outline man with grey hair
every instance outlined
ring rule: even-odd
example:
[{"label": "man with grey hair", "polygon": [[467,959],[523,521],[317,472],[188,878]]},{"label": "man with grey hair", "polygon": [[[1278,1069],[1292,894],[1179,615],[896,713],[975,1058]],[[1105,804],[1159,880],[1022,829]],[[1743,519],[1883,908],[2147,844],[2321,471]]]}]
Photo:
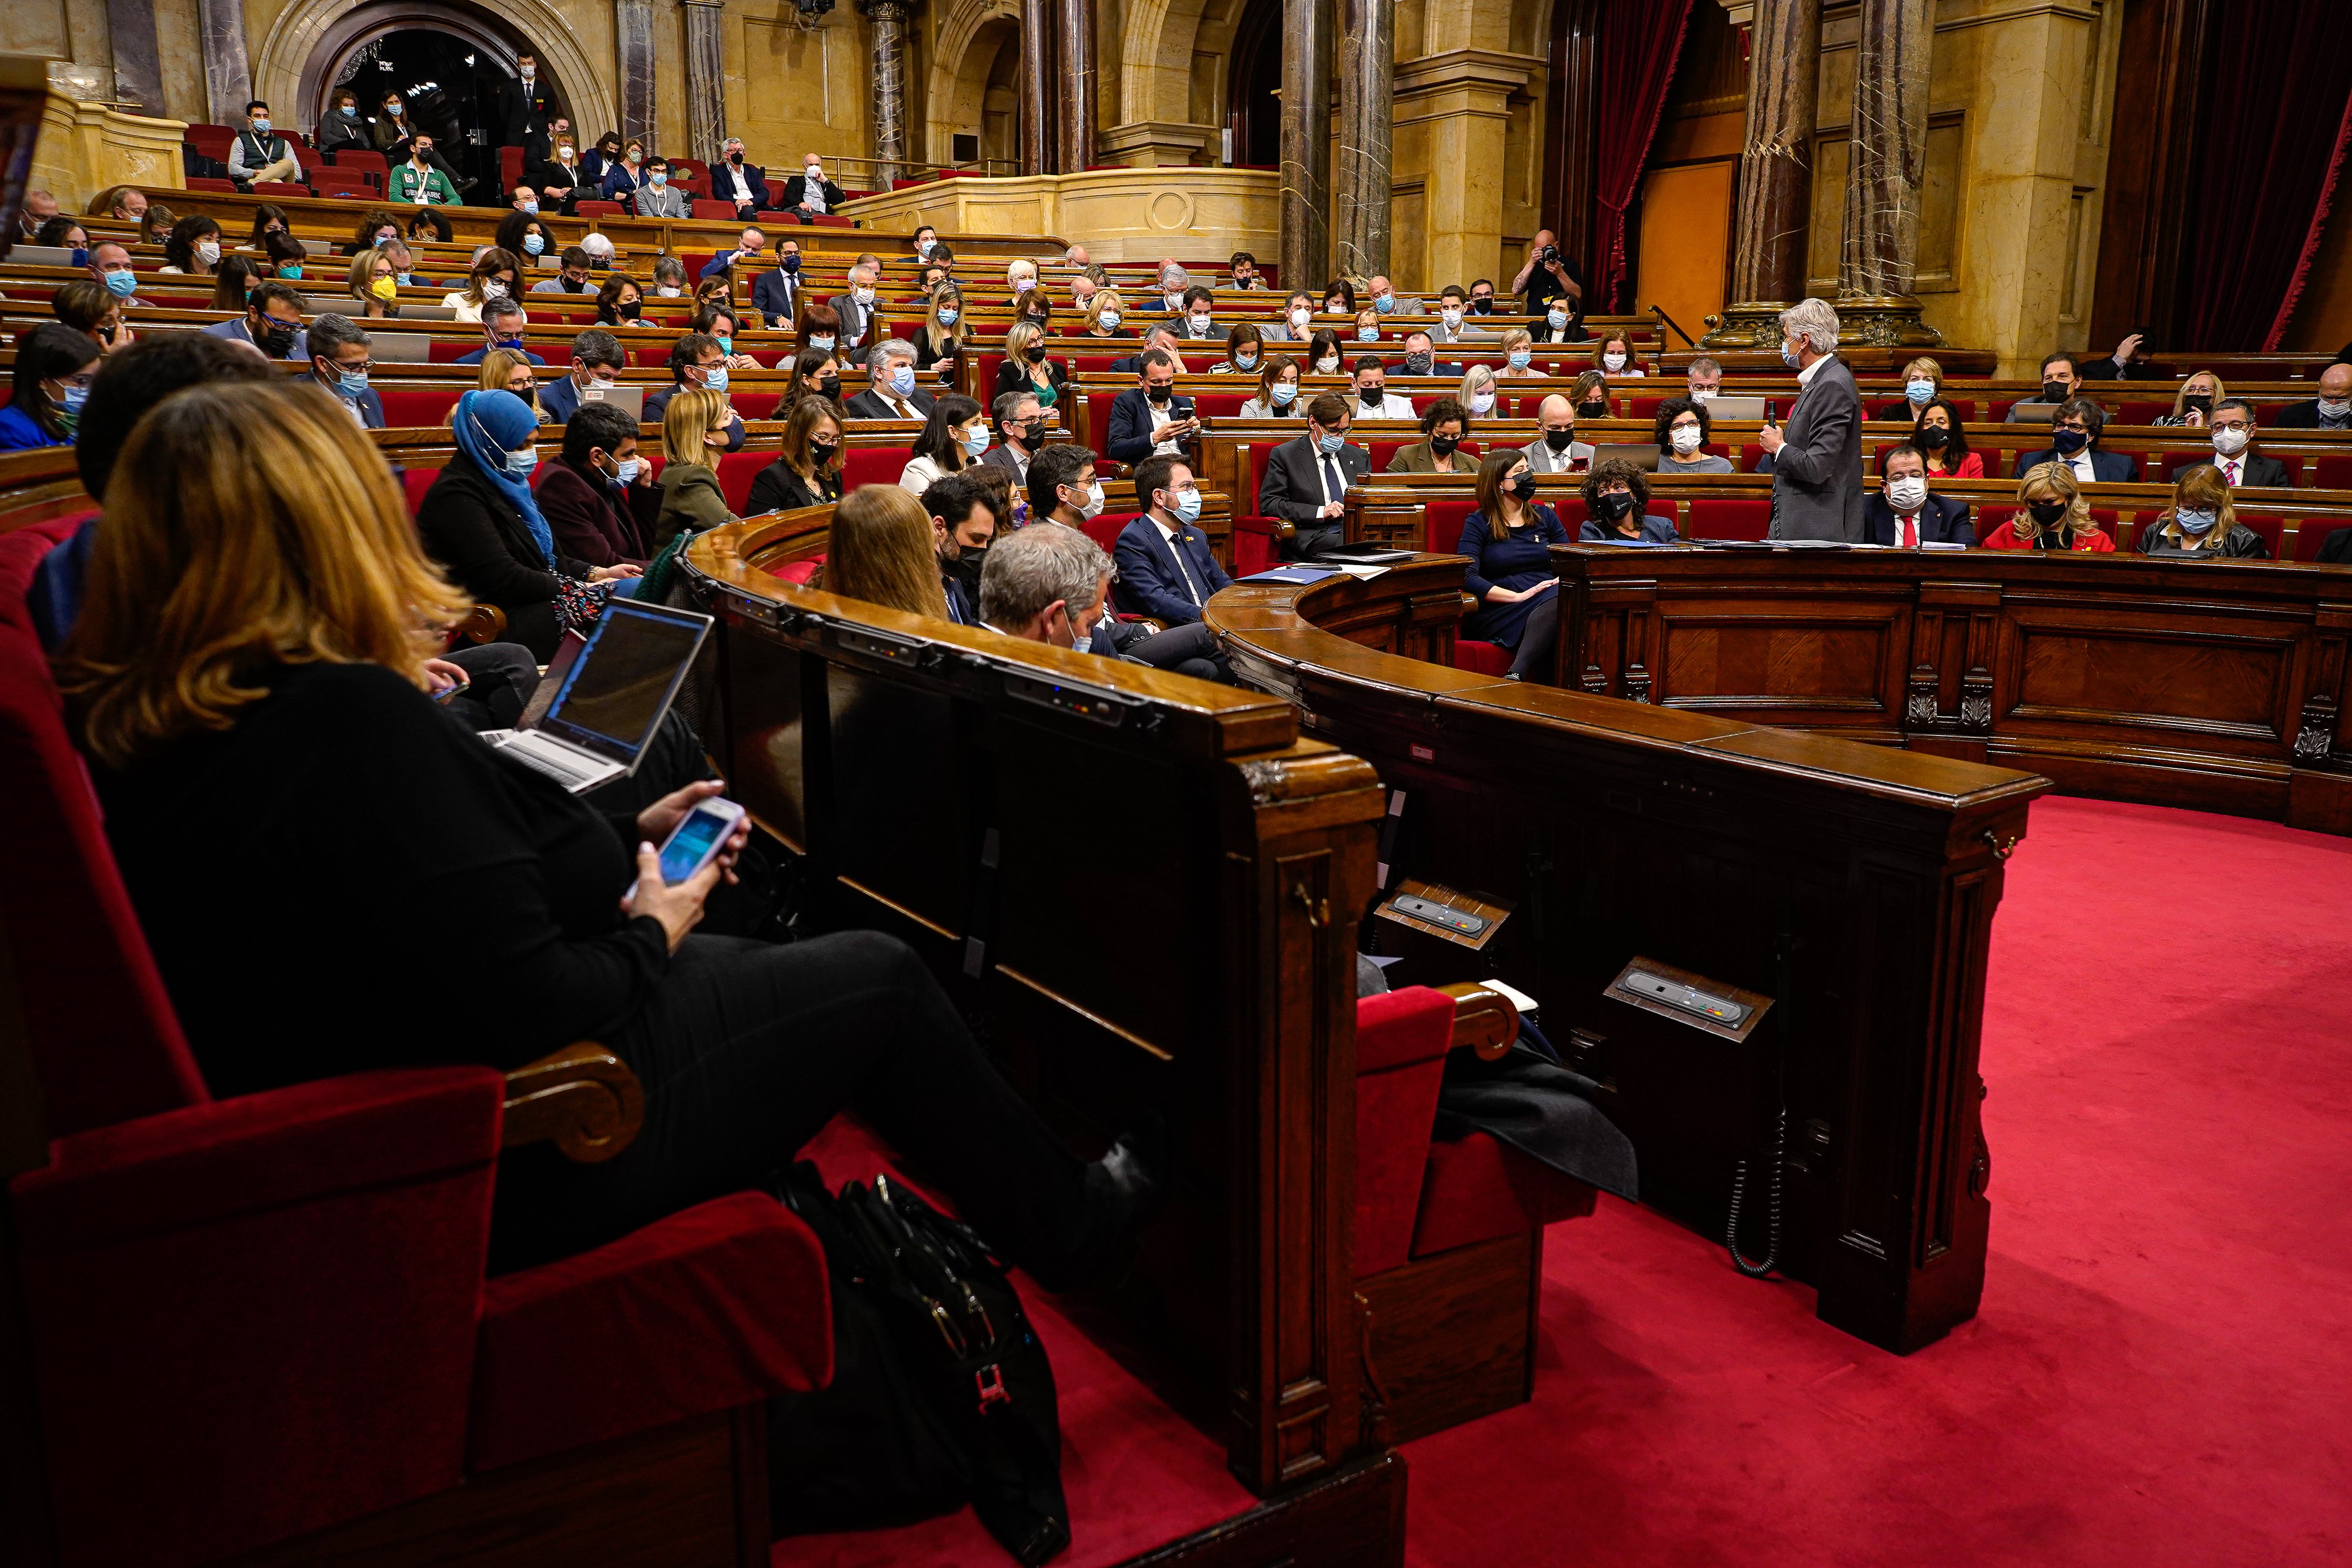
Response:
[{"label": "man with grey hair", "polygon": [[524,306],[511,298],[498,298],[484,303],[481,322],[484,339],[483,346],[457,358],[456,364],[478,366],[492,350],[504,349],[521,354],[532,366],[544,366],[543,358],[526,350],[524,333],[529,323]]},{"label": "man with grey hair", "polygon": [[1042,522],[1012,533],[991,547],[982,573],[978,611],[982,623],[1007,636],[1088,652],[1096,626],[1105,612],[1105,600],[1112,570],[1111,559],[1084,533],[1059,524]]},{"label": "man with grey hair", "polygon": [[540,388],[540,404],[551,423],[566,423],[591,388],[614,388],[625,363],[625,353],[614,334],[601,329],[591,329],[577,335],[572,344],[569,373]]},{"label": "man with grey hair", "polygon": [[307,333],[311,377],[321,386],[337,396],[365,429],[384,429],[385,418],[379,396],[368,385],[368,374],[372,365],[370,337],[352,319],[340,313],[329,312],[315,316]]},{"label": "man with grey hair", "polygon": [[935,401],[929,394],[915,390],[917,351],[912,344],[894,338],[876,345],[870,356],[868,389],[847,401],[846,411],[853,419],[927,420]]},{"label": "man with grey hair", "polygon": [[1694,402],[1706,403],[1720,393],[1723,372],[1719,362],[1707,356],[1701,355],[1693,359],[1687,367],[1686,381],[1688,394]]},{"label": "man with grey hair", "polygon": [[1181,315],[1185,309],[1183,293],[1192,286],[1188,271],[1171,260],[1163,263],[1160,270],[1160,285],[1167,314],[1171,317]]},{"label": "man with grey hair", "polygon": [[1758,438],[1772,465],[1774,479],[1769,538],[1862,541],[1864,483],[1860,401],[1853,374],[1835,356],[1839,332],[1838,316],[1827,301],[1810,297],[1780,314],[1784,362],[1799,372],[1800,391],[1788,413],[1785,429],[1767,422]]},{"label": "man with grey hair", "polygon": [[839,318],[840,329],[835,351],[837,357],[856,364],[864,362],[864,355],[852,351],[866,341],[872,321],[877,268],[861,258],[849,271],[847,290],[825,301]]}]

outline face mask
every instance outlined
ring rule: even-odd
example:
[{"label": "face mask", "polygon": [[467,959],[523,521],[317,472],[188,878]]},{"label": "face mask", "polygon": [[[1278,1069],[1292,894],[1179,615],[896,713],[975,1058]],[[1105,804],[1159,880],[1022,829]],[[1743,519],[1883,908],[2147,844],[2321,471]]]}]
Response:
[{"label": "face mask", "polygon": [[1693,402],[1703,404],[1711,401],[1717,395],[1716,389],[1693,389],[1687,393]]},{"label": "face mask", "polygon": [[989,437],[985,425],[974,424],[968,429],[961,444],[968,455],[975,458],[981,455],[987,448]]},{"label": "face mask", "polygon": [[1367,407],[1379,408],[1385,402],[1385,388],[1384,384],[1366,386],[1360,389],[1360,399]]},{"label": "face mask", "polygon": [[2029,511],[2038,528],[2046,530],[2057,524],[2069,511],[2069,504],[2063,501],[2043,501],[2030,503]]},{"label": "face mask", "polygon": [[207,241],[195,246],[194,253],[199,262],[206,267],[214,267],[218,263],[221,254],[220,246],[216,242]]},{"label": "face mask", "polygon": [[560,144],[555,151],[558,161],[567,164],[574,161],[575,151],[570,144]]},{"label": "face mask", "polygon": [[641,458],[634,456],[628,459],[617,461],[614,477],[616,483],[625,486],[635,482],[641,469],[643,462]]},{"label": "face mask", "polygon": [[1296,401],[1298,390],[1295,383],[1275,382],[1270,389],[1272,405],[1276,407],[1286,407]]},{"label": "face mask", "polygon": [[1172,383],[1161,385],[1147,385],[1146,390],[1149,400],[1157,404],[1167,404],[1172,396]]},{"label": "face mask", "polygon": [[874,289],[866,287],[859,287],[853,291],[853,298],[861,308],[870,307],[874,300]]},{"label": "face mask", "polygon": [[1678,455],[1686,456],[1697,450],[1701,444],[1701,432],[1696,426],[1680,426],[1670,431],[1670,439],[1674,451]]},{"label": "face mask", "polygon": [[1515,369],[1525,369],[1531,362],[1531,350],[1523,348],[1511,350],[1507,357],[1508,364]]},{"label": "face mask", "polygon": [[717,336],[715,340],[723,354],[732,354],[731,336]]},{"label": "face mask", "polygon": [[69,263],[76,267],[86,267],[89,264],[89,252],[86,247],[77,246],[69,251]]},{"label": "face mask", "polygon": [[1104,507],[1105,500],[1103,488],[1099,482],[1093,482],[1088,488],[1088,498],[1081,508],[1082,517],[1091,518],[1098,515]]},{"label": "face mask", "polygon": [[1320,374],[1335,374],[1339,369],[1340,361],[1339,356],[1328,356],[1317,361],[1317,370]]},{"label": "face mask", "polygon": [[395,274],[395,278],[398,285],[403,286],[412,286],[412,274],[404,271]]},{"label": "face mask", "polygon": [[783,255],[779,262],[780,269],[789,275],[796,275],[800,268],[801,257],[799,252],[791,252]]},{"label": "face mask", "polygon": [[[539,234],[532,234],[525,236],[523,242],[523,248],[528,255],[535,256],[541,255],[545,247],[545,241]],[[532,211],[536,209],[526,207],[524,211]]]},{"label": "face mask", "polygon": [[840,396],[841,382],[837,375],[824,377],[820,382],[818,389],[823,396],[831,401],[838,401]]},{"label": "face mask", "polygon": [[1573,428],[1566,430],[1548,429],[1543,432],[1543,438],[1548,449],[1556,454],[1567,452],[1574,441]]},{"label": "face mask", "polygon": [[1207,335],[1212,329],[1213,319],[1207,316],[1195,315],[1191,317],[1191,326],[1196,337]]},{"label": "face mask", "polygon": [[1181,291],[1171,290],[1163,296],[1169,310],[1172,313],[1182,308],[1183,302]]},{"label": "face mask", "polygon": [[1450,330],[1459,327],[1463,313],[1457,309],[1447,309],[1440,311],[1442,323]]},{"label": "face mask", "polygon": [[393,243],[398,239],[398,235],[396,231],[383,231],[377,234],[374,237],[374,244],[380,247]]},{"label": "face mask", "polygon": [[1344,436],[1338,433],[1324,433],[1318,438],[1318,449],[1325,455],[1336,455],[1341,448],[1344,444]]},{"label": "face mask", "polygon": [[403,110],[403,105],[395,102],[385,106],[384,112],[389,116],[395,119],[401,117]]},{"label": "face mask", "polygon": [[804,178],[811,183],[823,183],[823,175],[821,167],[817,165],[809,165],[804,168]]},{"label": "face mask", "polygon": [[[541,209],[537,200],[526,200],[516,209],[530,214],[535,214]],[[535,249],[532,254],[539,254]],[[538,238],[534,235],[530,238]]]},{"label": "face mask", "polygon": [[1392,294],[1376,297],[1373,302],[1375,310],[1382,314],[1392,313],[1396,307],[1396,300]]},{"label": "face mask", "polygon": [[616,304],[616,313],[622,319],[635,320],[640,318],[642,309],[641,301],[631,300]]},{"label": "face mask", "polygon": [[1576,411],[1579,417],[1591,419],[1603,418],[1607,416],[1606,402],[1596,400],[1578,403]]},{"label": "face mask", "polygon": [[1072,636],[1071,650],[1077,653],[1090,653],[1092,639],[1091,634],[1078,634],[1074,620],[1066,606],[1064,612],[1066,623],[1069,629]]},{"label": "face mask", "polygon": [[927,238],[918,242],[918,249],[919,256],[927,258],[934,247],[937,241]]},{"label": "face mask", "polygon": [[673,286],[656,286],[656,296],[662,298],[682,298],[683,291],[680,287]]},{"label": "face mask", "polygon": [[302,275],[302,267],[299,264],[288,264],[278,267],[277,276],[283,279],[299,279]]},{"label": "face mask", "polygon": [[1106,309],[1099,314],[1098,320],[1105,330],[1116,329],[1122,319],[1121,312],[1112,309]]},{"label": "face mask", "polygon": [[394,278],[388,277],[375,278],[370,285],[370,292],[381,300],[389,301],[395,298],[398,286]]},{"label": "face mask", "polygon": [[1601,495],[1597,499],[1598,509],[1604,519],[1613,523],[1622,521],[1633,509],[1633,497],[1622,491]]},{"label": "face mask", "polygon": [[66,413],[78,415],[86,402],[89,389],[87,385],[68,383],[63,386],[59,404]]},{"label": "face mask", "polygon": [[2045,380],[2042,386],[2041,402],[2054,404],[2066,401],[2070,391],[2068,384],[2062,382]]},{"label": "face mask", "polygon": [[290,352],[295,343],[298,329],[281,324],[268,326],[264,335],[264,345],[271,358],[284,358]]},{"label": "face mask", "polygon": [[626,154],[625,161],[633,166],[640,162],[642,155],[638,151],[633,150]]},{"label": "face mask", "polygon": [[1032,343],[1024,350],[1024,358],[1031,363],[1042,363],[1045,358],[1045,349],[1042,343]]},{"label": "face mask", "polygon": [[253,131],[258,135],[267,136],[271,129],[271,121],[268,117],[256,118],[251,123]]},{"label": "face mask", "polygon": [[2179,530],[2193,537],[2200,537],[2210,531],[2218,523],[2218,513],[2209,508],[2177,508],[2173,518]]},{"label": "face mask", "polygon": [[1914,436],[1915,443],[1931,453],[1940,451],[1949,444],[1950,432],[1943,426],[1927,426],[1919,430]]},{"label": "face mask", "polygon": [[527,477],[538,465],[539,455],[535,445],[508,454],[505,462],[507,471],[509,476],[519,479]]},{"label": "face mask", "polygon": [[911,365],[900,363],[891,372],[889,383],[893,391],[903,399],[914,391],[917,374]]},{"label": "face mask", "polygon": [[1432,436],[1430,443],[1431,451],[1436,455],[1443,456],[1449,455],[1455,451],[1459,444],[1458,438],[1451,436]]},{"label": "face mask", "polygon": [[1433,357],[1426,353],[1409,353],[1405,360],[1405,367],[1409,375],[1424,376],[1431,373]]},{"label": "face mask", "polygon": [[1378,329],[1374,327],[1360,327],[1356,334],[1357,340],[1360,341],[1370,341],[1376,340],[1378,337]]},{"label": "face mask", "polygon": [[959,318],[961,312],[953,308],[943,308],[938,313],[938,319],[941,326],[952,326]]},{"label": "face mask", "polygon": [[1923,504],[1927,493],[1927,486],[1924,477],[1908,476],[1887,481],[1885,493],[1895,510],[1907,514],[1917,510]]},{"label": "face mask", "polygon": [[1784,340],[1781,355],[1785,365],[1792,369],[1801,369],[1799,347],[1793,342]]},{"label": "face mask", "polygon": [[1626,356],[1622,353],[1608,353],[1603,355],[1602,365],[1605,371],[1614,372],[1622,371],[1625,367]]},{"label": "face mask", "polygon": [[707,390],[724,392],[728,385],[728,373],[727,369],[723,364],[709,368],[703,384]]},{"label": "face mask", "polygon": [[134,273],[126,268],[106,273],[103,279],[108,289],[118,298],[129,298],[134,296],[137,286],[137,279]]},{"label": "face mask", "polygon": [[1469,308],[1472,313],[1484,314],[1491,314],[1493,304],[1491,297],[1472,299]]},{"label": "face mask", "polygon": [[1259,361],[1259,357],[1255,354],[1245,354],[1236,353],[1233,358],[1233,362],[1237,370],[1247,371],[1255,369]]},{"label": "face mask", "polygon": [[653,171],[648,177],[649,183],[657,189],[666,185],[668,176],[665,171]]},{"label": "face mask", "polygon": [[1291,309],[1288,315],[1289,322],[1296,328],[1303,331],[1311,320],[1311,312],[1307,307],[1298,307]]},{"label": "face mask", "polygon": [[1568,316],[1565,311],[1558,308],[1548,309],[1546,319],[1549,326],[1554,329],[1564,329],[1568,322]]},{"label": "face mask", "polygon": [[1171,510],[1178,521],[1188,525],[1196,520],[1201,513],[1202,502],[1200,492],[1195,488],[1179,493]]},{"label": "face mask", "polygon": [[1936,394],[1936,383],[1927,380],[1915,380],[1906,382],[1906,398],[1916,405],[1926,405]]},{"label": "face mask", "polygon": [[1469,401],[1470,412],[1475,415],[1484,416],[1490,413],[1495,406],[1496,397],[1494,393],[1486,392],[1473,393]]},{"label": "face mask", "polygon": [[1532,499],[1537,490],[1536,479],[1532,471],[1523,471],[1507,481],[1507,488],[1511,495],[1523,503]]},{"label": "face mask", "polygon": [[355,105],[345,104],[339,106],[339,112],[345,118],[356,118],[357,110]]},{"label": "face mask", "polygon": [[507,298],[509,293],[508,287],[502,280],[496,278],[485,278],[482,283],[480,291],[486,300]]},{"label": "face mask", "polygon": [[1013,287],[1015,296],[1030,291],[1035,286],[1033,278],[1023,277],[1014,278]]},{"label": "face mask", "polygon": [[367,390],[368,383],[368,372],[364,371],[338,370],[335,390],[345,398],[355,400]]},{"label": "face mask", "polygon": [[2321,397],[2316,400],[2319,414],[2331,419],[2339,419],[2352,413],[2352,398],[2334,399]]},{"label": "face mask", "polygon": [[2234,456],[2244,449],[2248,442],[2248,434],[2244,429],[2231,427],[2218,429],[2212,434],[2212,444],[2217,453],[2224,456]]},{"label": "face mask", "polygon": [[812,335],[806,341],[806,348],[830,352],[835,347],[835,338],[826,335]]},{"label": "face mask", "polygon": [[2087,444],[2088,435],[2084,432],[2068,429],[2060,429],[2053,434],[2053,447],[2058,453],[2070,456],[2080,451]]},{"label": "face mask", "polygon": [[534,79],[535,72],[532,68],[521,68],[519,74],[522,82],[527,86],[532,83]]}]

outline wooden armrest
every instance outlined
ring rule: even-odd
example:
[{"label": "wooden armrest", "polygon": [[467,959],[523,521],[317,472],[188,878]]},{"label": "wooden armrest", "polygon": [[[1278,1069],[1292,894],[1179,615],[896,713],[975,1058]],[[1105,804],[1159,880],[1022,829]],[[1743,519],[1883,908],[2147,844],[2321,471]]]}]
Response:
[{"label": "wooden armrest", "polygon": [[1296,526],[1287,520],[1270,517],[1235,516],[1234,525],[1237,530],[1265,535],[1277,539],[1293,538],[1296,534]]},{"label": "wooden armrest", "polygon": [[641,1085],[631,1069],[600,1043],[581,1040],[507,1074],[501,1145],[508,1148],[551,1139],[567,1157],[579,1163],[598,1163],[626,1149],[641,1127],[644,1105]]},{"label": "wooden armrest", "polygon": [[502,641],[507,626],[507,619],[501,608],[488,604],[477,604],[471,612],[456,629],[457,635],[467,642],[478,644]]},{"label": "wooden armrest", "polygon": [[1471,1047],[1482,1061],[1496,1061],[1506,1054],[1517,1039],[1521,1023],[1517,1009],[1508,998],[1477,982],[1462,982],[1437,988],[1455,1001],[1452,1048]]}]

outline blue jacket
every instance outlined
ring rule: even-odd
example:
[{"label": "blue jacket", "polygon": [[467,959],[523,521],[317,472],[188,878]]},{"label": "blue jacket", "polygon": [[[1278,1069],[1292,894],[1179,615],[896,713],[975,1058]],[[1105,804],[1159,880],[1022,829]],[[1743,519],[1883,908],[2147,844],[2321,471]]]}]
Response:
[{"label": "blue jacket", "polygon": [[1643,516],[1637,540],[1627,540],[1599,520],[1588,517],[1580,525],[1579,543],[1619,543],[1669,544],[1676,542],[1678,537],[1670,517],[1653,514]]},{"label": "blue jacket", "polygon": [[[486,357],[488,349],[485,347],[474,350],[467,354],[459,357],[454,362],[460,364],[478,366]],[[546,362],[542,357],[524,350],[524,356],[529,363],[536,367],[544,367]]]},{"label": "blue jacket", "polygon": [[[1151,404],[1146,392],[1139,386],[1120,393],[1111,410],[1106,450],[1108,456],[1118,462],[1133,465],[1150,455],[1155,444],[1152,438]],[[1170,402],[1171,418],[1179,420],[1192,417],[1193,402],[1188,396],[1173,395]]]},{"label": "blue jacket", "polygon": [[[1977,543],[1976,532],[1969,520],[1969,508],[1964,501],[1930,492],[1919,516],[1921,541],[1948,542],[1972,546]],[[1883,492],[1869,495],[1864,501],[1863,542],[1890,547],[1895,542],[1894,511]]]},{"label": "blue jacket", "polygon": [[[1119,571],[1114,592],[1118,608],[1128,612],[1150,615],[1171,626],[1201,621],[1202,606],[1189,591],[1169,541],[1148,513],[1129,522],[1117,540],[1113,557]],[[1174,545],[1183,552],[1183,563],[1203,601],[1232,582],[1230,578],[1217,564],[1202,534],[1190,527],[1181,528]]]},{"label": "blue jacket", "polygon": [[[2091,455],[2095,483],[2135,483],[2138,475],[2137,461],[2127,455],[2109,453],[2095,449]],[[2021,456],[2014,473],[2021,476],[2042,463],[2063,461],[2053,448]]]},{"label": "blue jacket", "polygon": [[568,373],[539,386],[537,396],[541,410],[551,423],[560,424],[567,423],[579,406],[579,388]]},{"label": "blue jacket", "polygon": [[754,279],[751,299],[754,309],[765,319],[772,328],[791,323],[795,319],[797,302],[803,286],[798,278],[789,277],[778,267],[771,267]]},{"label": "blue jacket", "polygon": [[19,408],[13,404],[0,410],[0,450],[20,450],[69,444],[67,441],[52,438]]}]

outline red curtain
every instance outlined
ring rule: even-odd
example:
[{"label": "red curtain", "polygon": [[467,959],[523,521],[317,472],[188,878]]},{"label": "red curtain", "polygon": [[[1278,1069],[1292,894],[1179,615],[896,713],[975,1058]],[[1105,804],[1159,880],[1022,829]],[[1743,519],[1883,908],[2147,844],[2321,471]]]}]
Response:
[{"label": "red curtain", "polygon": [[2260,351],[2273,346],[2317,246],[2335,170],[2343,156],[2347,102],[2352,97],[2352,6],[2342,0],[2265,0],[2223,6],[2215,24],[2212,89],[2200,136],[2202,150],[2192,200],[2186,347],[2218,351]]},{"label": "red curtain", "polygon": [[1598,260],[1586,298],[1588,313],[1616,314],[1626,269],[1625,233],[1627,210],[1635,194],[1671,83],[1693,0],[1657,0],[1637,5],[1620,2],[1604,7],[1596,42],[1594,68],[1596,113],[1593,255]]}]

